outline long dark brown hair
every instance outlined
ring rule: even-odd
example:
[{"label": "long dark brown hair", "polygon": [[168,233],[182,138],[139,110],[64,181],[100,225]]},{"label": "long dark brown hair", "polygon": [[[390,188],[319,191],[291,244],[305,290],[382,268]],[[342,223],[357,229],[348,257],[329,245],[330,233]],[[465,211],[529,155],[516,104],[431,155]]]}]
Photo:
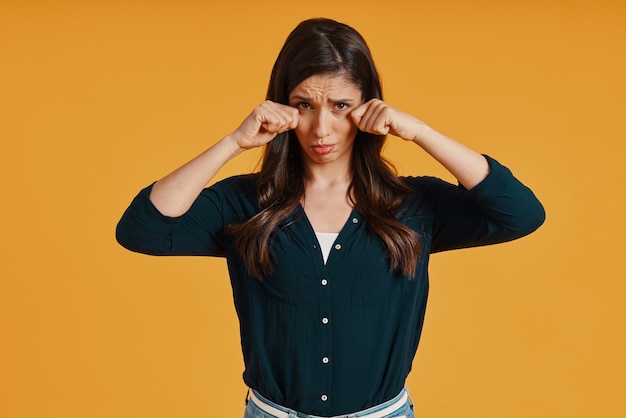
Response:
[{"label": "long dark brown hair", "polygon": [[[367,44],[359,33],[347,25],[328,19],[312,19],[301,22],[289,35],[273,67],[267,93],[268,100],[287,105],[289,101],[289,93],[301,82],[313,75],[344,75],[361,89],[363,102],[375,98],[382,99],[380,80]],[[390,267],[411,278],[414,274],[421,251],[420,239],[415,232],[398,221],[396,216],[402,202],[409,192],[408,187],[398,178],[394,168],[381,154],[386,137],[363,132],[359,130],[354,142],[351,162],[352,178],[348,194],[365,220],[369,230],[381,239],[387,249]],[[293,130],[278,135],[266,145],[263,156],[262,165],[256,184],[257,195],[262,209],[257,215],[239,224],[230,226],[228,232],[234,234],[236,246],[251,274],[259,278],[272,271],[272,258],[268,243],[272,234],[297,207],[305,188],[301,149]]]}]

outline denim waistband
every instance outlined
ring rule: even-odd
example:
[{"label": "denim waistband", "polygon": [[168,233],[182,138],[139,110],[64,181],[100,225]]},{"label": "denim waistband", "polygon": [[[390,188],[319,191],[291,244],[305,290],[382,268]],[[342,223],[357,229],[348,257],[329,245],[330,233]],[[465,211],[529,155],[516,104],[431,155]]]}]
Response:
[{"label": "denim waistband", "polygon": [[255,390],[250,391],[250,400],[259,408],[265,412],[277,418],[368,418],[383,418],[403,407],[409,400],[408,390],[405,388],[394,398],[381,404],[360,411],[333,417],[322,417],[300,413],[272,402],[266,399]]}]

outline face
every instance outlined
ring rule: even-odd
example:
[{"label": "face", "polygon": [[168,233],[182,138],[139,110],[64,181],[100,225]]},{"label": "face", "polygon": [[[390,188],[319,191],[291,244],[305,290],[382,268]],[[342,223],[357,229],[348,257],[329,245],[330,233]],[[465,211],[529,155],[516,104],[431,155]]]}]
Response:
[{"label": "face", "polygon": [[343,75],[315,75],[306,79],[296,86],[289,96],[289,104],[299,109],[300,116],[295,132],[302,148],[303,160],[306,165],[339,162],[349,163],[352,149],[357,129],[350,116],[351,111],[362,104],[360,89]]}]

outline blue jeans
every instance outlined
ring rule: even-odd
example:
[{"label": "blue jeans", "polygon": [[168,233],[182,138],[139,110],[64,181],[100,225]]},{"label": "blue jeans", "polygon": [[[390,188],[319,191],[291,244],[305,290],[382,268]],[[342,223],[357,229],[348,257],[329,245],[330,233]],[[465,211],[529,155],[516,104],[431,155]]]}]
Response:
[{"label": "blue jeans", "polygon": [[[365,410],[338,416],[328,418],[353,418],[366,417],[370,414],[382,410],[400,399],[406,392],[408,395],[408,390],[404,389],[398,396],[384,403]],[[263,410],[250,399],[247,403],[247,406],[244,414],[244,418],[276,418],[276,416],[268,413]],[[405,403],[398,409],[390,414],[384,416],[384,418],[414,418],[413,405],[409,396]],[[289,418],[322,418],[316,416],[300,413],[276,404],[264,398],[255,391],[255,395],[265,403],[279,410],[288,414]]]}]

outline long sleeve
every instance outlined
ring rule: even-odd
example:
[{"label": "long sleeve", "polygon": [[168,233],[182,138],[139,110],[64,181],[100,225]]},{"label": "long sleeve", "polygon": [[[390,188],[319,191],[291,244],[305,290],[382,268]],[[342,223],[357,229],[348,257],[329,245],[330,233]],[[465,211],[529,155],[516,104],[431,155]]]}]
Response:
[{"label": "long sleeve", "polygon": [[242,182],[240,177],[232,177],[203,190],[187,213],[179,217],[174,218],[162,215],[149,199],[151,185],[140,191],[126,210],[118,223],[116,231],[116,239],[124,247],[132,251],[154,255],[187,255],[224,256],[224,229],[228,224],[242,220],[246,216],[242,213],[250,208],[250,204],[242,206],[237,196],[245,195],[246,190],[241,190],[250,182]]},{"label": "long sleeve", "polygon": [[421,195],[432,212],[432,252],[486,245],[510,241],[524,236],[534,231],[542,225],[545,219],[545,212],[542,205],[531,190],[514,177],[510,170],[486,155],[491,170],[487,177],[470,191],[459,185],[453,185],[434,178],[420,178]]}]

